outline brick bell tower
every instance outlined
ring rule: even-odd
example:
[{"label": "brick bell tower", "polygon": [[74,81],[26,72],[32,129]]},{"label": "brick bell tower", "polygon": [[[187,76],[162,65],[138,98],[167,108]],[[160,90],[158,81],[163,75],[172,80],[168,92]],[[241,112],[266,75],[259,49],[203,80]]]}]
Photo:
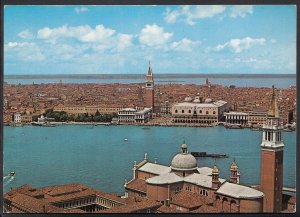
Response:
[{"label": "brick bell tower", "polygon": [[266,124],[263,125],[263,136],[261,146],[261,167],[260,186],[260,190],[265,194],[264,198],[263,209],[264,212],[280,212],[282,209],[282,198],[283,176],[283,153],[284,145],[281,138],[281,134],[282,128],[280,125],[279,113],[275,96],[275,89],[272,85],[273,90],[271,102],[268,110]]},{"label": "brick bell tower", "polygon": [[152,112],[154,113],[154,84],[153,77],[152,68],[149,60],[149,64],[148,71],[146,77],[146,91],[145,102],[145,106],[148,108],[152,108]]}]

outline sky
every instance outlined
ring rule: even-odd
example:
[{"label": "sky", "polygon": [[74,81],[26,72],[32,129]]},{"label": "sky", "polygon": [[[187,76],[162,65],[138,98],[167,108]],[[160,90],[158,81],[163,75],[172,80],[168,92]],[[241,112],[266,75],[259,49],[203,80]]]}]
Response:
[{"label": "sky", "polygon": [[145,74],[150,60],[154,74],[179,73],[218,74],[222,73],[233,74],[296,74],[296,6],[290,5],[243,5],[237,6],[231,5],[163,6],[17,6],[7,5],[4,9],[4,75],[21,74]]}]

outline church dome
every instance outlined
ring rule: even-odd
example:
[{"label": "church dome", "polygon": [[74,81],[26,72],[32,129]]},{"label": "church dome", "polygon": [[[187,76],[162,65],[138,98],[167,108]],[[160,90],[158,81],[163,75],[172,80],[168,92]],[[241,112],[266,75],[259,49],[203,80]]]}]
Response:
[{"label": "church dome", "polygon": [[181,147],[182,151],[174,156],[171,162],[171,169],[182,171],[188,171],[197,169],[197,162],[196,158],[192,155],[188,153],[186,144],[182,144]]},{"label": "church dome", "polygon": [[188,97],[185,98],[185,102],[191,102],[192,100],[192,98],[188,96]]},{"label": "church dome", "polygon": [[212,101],[212,99],[211,98],[207,98],[205,101],[205,103],[211,103]]},{"label": "church dome", "polygon": [[200,103],[201,101],[200,102],[200,97],[198,96],[196,96],[193,102],[196,103]]}]

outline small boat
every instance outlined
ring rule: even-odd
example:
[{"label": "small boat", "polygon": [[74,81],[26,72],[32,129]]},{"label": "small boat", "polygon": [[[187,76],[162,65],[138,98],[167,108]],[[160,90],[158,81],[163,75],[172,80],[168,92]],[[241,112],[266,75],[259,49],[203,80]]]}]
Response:
[{"label": "small boat", "polygon": [[14,170],[13,172],[12,170],[9,174],[9,176],[14,176],[15,174]]},{"label": "small boat", "polygon": [[127,137],[126,139],[125,137],[124,141],[128,141]]},{"label": "small boat", "polygon": [[144,127],[141,129],[145,130],[149,130],[151,128],[149,127]]}]

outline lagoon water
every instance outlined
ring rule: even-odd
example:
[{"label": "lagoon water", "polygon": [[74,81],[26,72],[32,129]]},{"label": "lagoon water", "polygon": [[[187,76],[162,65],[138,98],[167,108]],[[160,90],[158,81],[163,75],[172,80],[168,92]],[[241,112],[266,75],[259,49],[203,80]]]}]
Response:
[{"label": "lagoon water", "polygon": [[[3,147],[4,155],[4,175],[14,170],[16,174],[13,180],[5,178],[3,182],[4,186],[4,192],[11,188],[26,184],[38,187],[71,183],[81,183],[93,188],[107,192],[124,193],[124,179],[131,180],[133,162],[142,160],[146,151],[151,162],[157,159],[158,163],[169,165],[173,156],[180,151],[180,146],[184,138],[190,151],[204,151],[210,153],[226,153],[230,158],[217,159],[216,163],[221,171],[221,177],[229,178],[229,169],[234,156],[238,164],[241,174],[241,184],[258,184],[260,172],[260,147],[262,132],[248,129],[227,129],[221,126],[205,128],[187,127],[151,127],[147,129],[137,126],[96,126],[92,128],[81,125],[63,125],[55,127],[36,127],[32,126],[16,127],[4,126],[4,143]],[[283,139],[285,144],[284,157],[284,187],[295,187],[296,183],[296,132],[283,132]],[[213,166],[214,158],[198,158],[198,166]],[[128,141],[123,140],[128,137]]]},{"label": "lagoon water", "polygon": [[[274,84],[278,88],[287,88],[292,85],[296,85],[296,77],[273,78],[271,77],[259,78],[251,77],[243,78],[231,77],[233,78],[227,77],[229,78],[209,78],[209,82],[210,81],[215,84],[220,84],[226,86],[234,85],[238,87],[270,87]],[[93,79],[81,78],[83,79],[69,78],[40,78],[42,79],[34,78],[27,78],[29,79],[21,78],[4,78],[4,81],[10,84],[31,84],[34,82],[35,84],[48,83],[58,83],[61,81],[64,83],[110,83],[108,84],[115,83],[144,83],[145,79],[113,79],[98,79],[100,78]],[[155,78],[155,84],[167,84],[171,83],[186,84],[204,84],[207,78]]]}]

